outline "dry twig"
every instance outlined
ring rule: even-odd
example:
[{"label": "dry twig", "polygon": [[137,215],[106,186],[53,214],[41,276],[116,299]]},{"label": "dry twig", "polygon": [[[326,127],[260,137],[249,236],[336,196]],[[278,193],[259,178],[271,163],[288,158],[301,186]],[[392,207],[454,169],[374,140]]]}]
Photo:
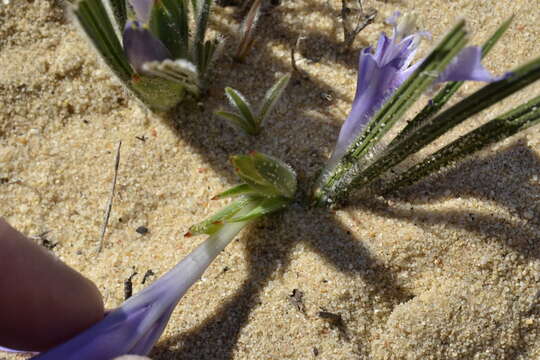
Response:
[{"label": "dry twig", "polygon": [[[358,0],[359,8],[357,11],[358,12],[358,16],[354,18],[349,18],[351,10],[347,5],[348,0],[342,0],[342,5],[341,14],[344,37],[342,48],[342,52],[346,52],[350,49],[357,35],[365,28],[374,21],[374,20],[378,12],[374,9],[368,9],[367,12],[364,12],[361,0]],[[353,23],[357,22],[356,25]]]},{"label": "dry twig", "polygon": [[291,48],[290,56],[291,60],[291,64],[293,71],[293,73],[299,74],[301,78],[307,79],[308,75],[302,70],[297,67],[296,58],[295,53],[296,55],[296,49],[299,47],[300,41],[305,39],[305,37],[303,36],[298,36],[297,40]]},{"label": "dry twig", "polygon": [[109,220],[110,215],[112,208],[112,204],[115,191],[116,184],[119,166],[120,158],[120,152],[122,141],[119,141],[116,154],[115,160],[114,173],[113,180],[111,188],[110,196],[107,203],[105,215],[104,222],[102,226],[100,240],[98,250],[97,252],[100,253],[103,247],[103,242]]}]

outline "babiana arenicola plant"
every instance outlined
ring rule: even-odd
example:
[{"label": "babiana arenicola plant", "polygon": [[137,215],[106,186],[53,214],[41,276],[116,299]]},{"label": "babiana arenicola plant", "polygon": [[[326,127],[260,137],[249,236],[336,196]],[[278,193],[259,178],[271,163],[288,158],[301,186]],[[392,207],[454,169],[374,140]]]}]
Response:
[{"label": "babiana arenicola plant", "polygon": [[[77,0],[72,6],[73,14],[83,30],[105,62],[122,82],[130,90],[152,110],[166,111],[177,105],[188,94],[196,98],[207,88],[208,74],[219,51],[220,38],[207,39],[208,22],[213,0]],[[193,18],[193,29],[190,25],[190,13]]]},{"label": "babiana arenicola plant", "polygon": [[250,135],[257,135],[261,132],[264,121],[271,112],[275,105],[279,100],[288,84],[290,78],[290,74],[286,74],[279,79],[272,87],[268,89],[257,112],[255,112],[244,96],[238,91],[229,87],[225,88],[225,93],[230,103],[238,112],[218,111],[214,112],[214,114],[229,121],[233,126],[238,128]]}]

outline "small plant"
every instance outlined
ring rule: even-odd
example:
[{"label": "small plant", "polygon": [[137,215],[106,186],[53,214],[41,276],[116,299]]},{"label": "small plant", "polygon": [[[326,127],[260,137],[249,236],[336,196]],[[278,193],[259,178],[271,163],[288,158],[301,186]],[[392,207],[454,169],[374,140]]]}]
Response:
[{"label": "small plant", "polygon": [[[421,33],[410,33],[414,27],[415,16],[405,16],[397,23],[398,13],[390,19],[394,26],[394,35],[390,39],[383,34],[379,42],[379,46],[374,54],[368,49],[363,50],[360,56],[359,76],[356,94],[351,111],[341,130],[335,150],[320,179],[314,193],[314,202],[318,205],[333,205],[340,202],[355,188],[365,188],[407,158],[470,117],[521,89],[540,78],[540,58],[500,77],[491,76],[479,61],[495,44],[510,25],[512,18],[505,22],[482,47],[464,47],[467,41],[464,20],[458,23],[426,59],[411,65]],[[431,174],[442,167],[483,147],[512,135],[521,130],[540,122],[539,99],[535,98],[526,103],[467,134],[394,179],[385,188],[385,192],[394,191],[399,187],[409,184]],[[416,100],[434,83],[450,81],[413,120],[408,123],[395,138],[389,140],[386,135]],[[466,80],[486,81],[490,84],[441,113],[435,115]]]},{"label": "small plant", "polygon": [[236,198],[236,200],[208,219],[191,227],[185,236],[204,234],[212,235],[229,224],[252,221],[264,215],[286,208],[293,200],[296,192],[297,184],[296,175],[292,168],[279,160],[264,154],[252,151],[249,155],[237,155],[230,159],[238,175],[245,183],[234,187],[214,197],[213,201],[230,197]]},{"label": "small plant", "polygon": [[255,114],[250,105],[242,94],[238,91],[229,87],[225,88],[225,93],[230,103],[238,112],[236,113],[224,111],[216,111],[214,114],[228,120],[232,125],[241,129],[250,135],[256,135],[260,133],[264,121],[268,116],[283,93],[290,79],[290,73],[280,78],[266,93],[257,115]]},{"label": "small plant", "polygon": [[[124,84],[129,89],[148,106],[153,110],[166,111],[180,102],[188,94],[198,97],[207,86],[208,74],[220,43],[219,39],[205,40],[212,0],[79,0],[74,5],[73,12],[78,22],[105,62]],[[190,7],[192,8],[195,27],[191,30],[189,24]]]}]

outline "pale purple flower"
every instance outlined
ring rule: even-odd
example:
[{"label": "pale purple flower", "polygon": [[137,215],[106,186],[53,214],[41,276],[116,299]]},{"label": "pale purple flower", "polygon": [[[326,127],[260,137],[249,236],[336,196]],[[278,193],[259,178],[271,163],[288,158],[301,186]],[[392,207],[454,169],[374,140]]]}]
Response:
[{"label": "pale purple flower", "polygon": [[247,223],[247,221],[227,224],[220,230],[211,236],[171,270],[151,285],[126,301],[118,308],[108,313],[104,319],[65,343],[32,358],[34,360],[109,360],[124,354],[147,355],[163,332],[176,305],[189,288],[198,280],[213,260]]},{"label": "pale purple flower", "polygon": [[172,57],[171,53],[161,41],[149,31],[148,26],[151,10],[155,0],[128,0],[138,19],[126,22],[123,33],[123,42],[124,52],[133,68],[139,73],[143,72],[142,64],[153,61],[163,61]]},{"label": "pale purple flower", "polygon": [[123,34],[123,41],[124,51],[130,63],[137,72],[142,73],[142,68],[144,63],[154,61],[163,61],[172,57],[169,51],[158,38],[154,36],[151,32],[137,21],[127,21]]},{"label": "pale purple flower", "polygon": [[[355,96],[350,113],[341,129],[335,149],[329,162],[327,169],[333,168],[345,153],[348,147],[361,132],[374,114],[395,91],[418,67],[423,61],[411,64],[422,37],[429,36],[426,32],[414,32],[416,16],[412,15],[405,15],[398,21],[400,15],[397,11],[387,22],[393,25],[394,29],[391,39],[382,33],[379,39],[375,52],[369,47],[360,51],[357,85]],[[468,80],[489,82],[501,79],[493,76],[481,65],[481,49],[475,46],[464,48],[445,70],[435,81],[435,83],[447,81],[461,81]]]}]

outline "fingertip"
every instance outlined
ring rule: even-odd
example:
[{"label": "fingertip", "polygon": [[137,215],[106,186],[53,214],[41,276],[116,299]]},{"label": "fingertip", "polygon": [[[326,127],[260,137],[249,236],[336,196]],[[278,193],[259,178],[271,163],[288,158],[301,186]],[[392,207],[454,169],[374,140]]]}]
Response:
[{"label": "fingertip", "polygon": [[101,294],[94,283],[24,236],[0,218],[0,275],[0,310],[0,345],[16,349],[31,351],[41,351],[63,342],[102,319],[104,315],[104,307]]}]

